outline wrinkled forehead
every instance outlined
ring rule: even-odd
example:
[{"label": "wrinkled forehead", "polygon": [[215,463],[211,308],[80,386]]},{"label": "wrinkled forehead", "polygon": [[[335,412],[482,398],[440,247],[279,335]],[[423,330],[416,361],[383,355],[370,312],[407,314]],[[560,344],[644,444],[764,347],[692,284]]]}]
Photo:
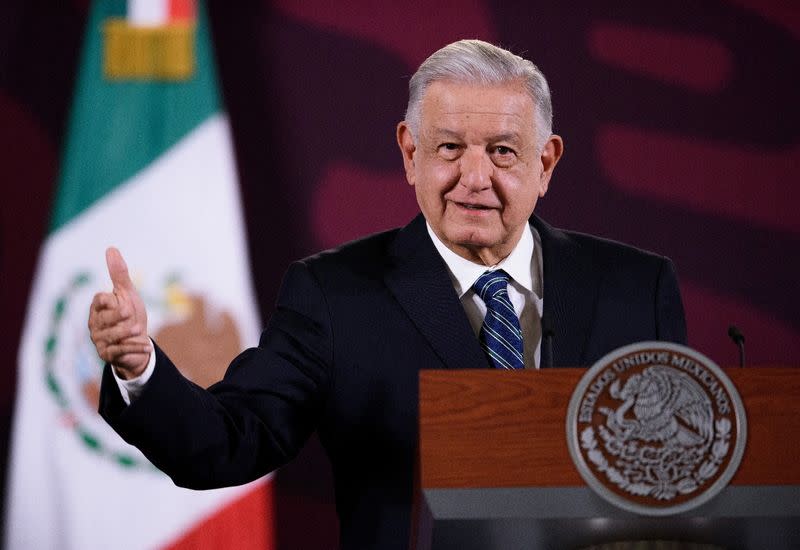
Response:
[{"label": "wrinkled forehead", "polygon": [[477,85],[445,81],[433,83],[426,92],[421,105],[420,122],[421,129],[424,134],[437,133],[451,133],[455,134],[478,130],[498,133],[533,134],[536,122],[534,102],[522,86],[512,83],[493,85]]}]

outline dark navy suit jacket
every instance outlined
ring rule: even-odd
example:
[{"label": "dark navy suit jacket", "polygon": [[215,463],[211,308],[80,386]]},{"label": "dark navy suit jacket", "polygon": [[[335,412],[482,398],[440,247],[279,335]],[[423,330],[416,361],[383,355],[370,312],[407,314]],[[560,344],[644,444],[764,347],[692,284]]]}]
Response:
[{"label": "dark navy suit jacket", "polygon": [[[140,398],[126,408],[107,366],[101,394],[101,414],[125,440],[133,444],[180,486],[207,488],[246,483],[290,461],[315,429],[332,463],[342,548],[407,548],[410,529],[413,460],[417,430],[418,370],[484,368],[489,366],[453,288],[446,267],[427,234],[424,220],[420,215],[406,227],[375,235],[290,265],[274,313],[256,348],[247,349],[231,363],[223,380],[205,391],[183,378],[162,351],[156,348],[156,371]],[[586,366],[620,345],[655,339],[686,342],[684,314],[673,266],[668,259],[596,237],[557,230],[535,217],[530,220],[541,236],[543,259],[544,316],[550,318],[554,366]]]}]

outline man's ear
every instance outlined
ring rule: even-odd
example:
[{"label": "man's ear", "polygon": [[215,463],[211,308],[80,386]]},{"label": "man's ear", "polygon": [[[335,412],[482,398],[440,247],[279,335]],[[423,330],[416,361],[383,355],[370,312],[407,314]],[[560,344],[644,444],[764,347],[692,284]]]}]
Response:
[{"label": "man's ear", "polygon": [[549,183],[555,167],[562,155],[564,150],[563,139],[559,136],[554,134],[549,137],[542,150],[540,159],[542,166],[542,172],[540,176],[540,189],[539,196],[543,198],[549,187]]},{"label": "man's ear", "polygon": [[407,180],[410,186],[415,186],[415,170],[414,155],[416,148],[415,142],[409,126],[407,122],[403,121],[398,124],[397,129],[397,142],[401,151]]}]

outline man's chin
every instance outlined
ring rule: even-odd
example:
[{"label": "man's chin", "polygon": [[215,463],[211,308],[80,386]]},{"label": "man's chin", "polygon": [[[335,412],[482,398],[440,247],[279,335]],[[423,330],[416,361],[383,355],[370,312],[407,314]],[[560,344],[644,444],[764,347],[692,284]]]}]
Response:
[{"label": "man's chin", "polygon": [[[490,249],[496,247],[500,240],[487,231],[482,231],[473,229],[467,230],[462,229],[445,234],[446,238],[445,244],[450,248],[454,250],[457,248],[465,251],[469,251],[474,254],[486,249]],[[456,252],[462,255],[461,252]]]},{"label": "man's chin", "polygon": [[495,265],[509,254],[512,250],[516,241],[512,242],[512,235],[506,232],[504,227],[499,228],[495,226],[485,227],[466,225],[451,225],[444,227],[444,236],[442,240],[447,247],[455,253],[476,263],[487,265]]}]

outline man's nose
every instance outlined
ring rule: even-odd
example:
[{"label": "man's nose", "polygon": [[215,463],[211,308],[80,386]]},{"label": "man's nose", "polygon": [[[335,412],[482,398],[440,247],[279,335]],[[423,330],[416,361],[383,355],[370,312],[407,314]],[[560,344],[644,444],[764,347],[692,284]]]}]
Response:
[{"label": "man's nose", "polygon": [[460,159],[460,165],[461,171],[459,183],[471,191],[477,192],[491,187],[491,177],[493,166],[485,150],[473,150],[467,149]]}]

